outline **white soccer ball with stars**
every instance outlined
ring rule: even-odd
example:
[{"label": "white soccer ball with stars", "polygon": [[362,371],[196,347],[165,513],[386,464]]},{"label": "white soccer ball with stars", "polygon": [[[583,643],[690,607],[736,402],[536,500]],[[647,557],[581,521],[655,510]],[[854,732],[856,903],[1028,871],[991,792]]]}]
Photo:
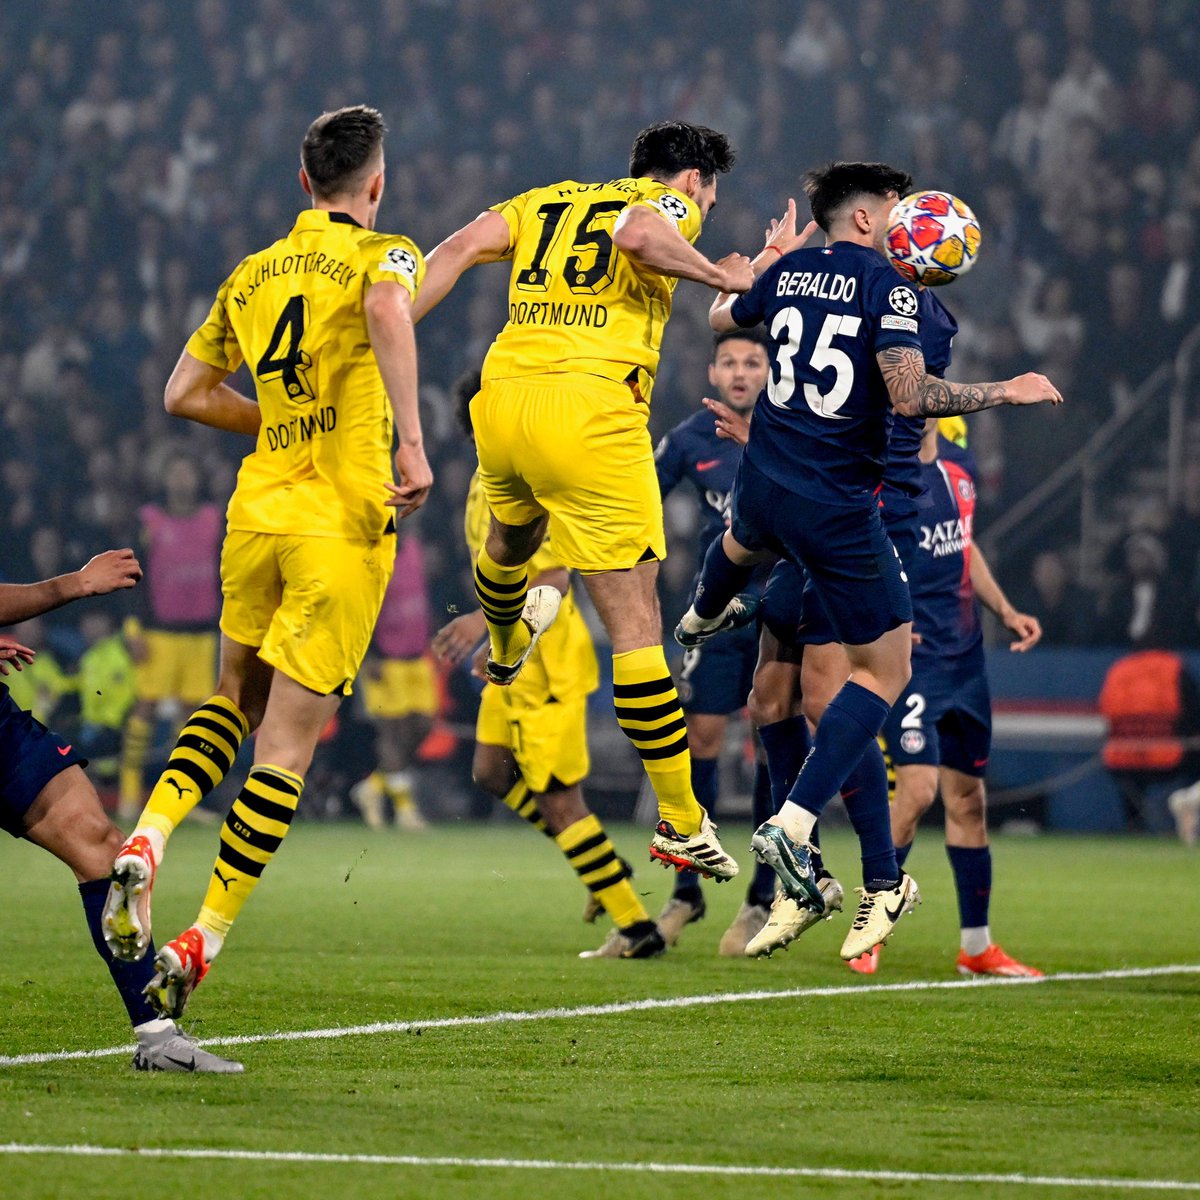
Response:
[{"label": "white soccer ball with stars", "polygon": [[939,286],[952,282],[970,270],[978,256],[981,240],[980,225],[971,209],[961,200],[947,192],[924,191],[914,193],[900,200],[890,214],[884,241],[885,254],[895,269],[908,281],[926,286]]}]

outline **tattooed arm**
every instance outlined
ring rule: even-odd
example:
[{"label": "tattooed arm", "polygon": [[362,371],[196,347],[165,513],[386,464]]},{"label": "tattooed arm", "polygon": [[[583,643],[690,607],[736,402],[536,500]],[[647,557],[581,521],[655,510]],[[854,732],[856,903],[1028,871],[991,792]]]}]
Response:
[{"label": "tattooed arm", "polygon": [[921,350],[906,346],[890,346],[878,353],[876,357],[895,411],[906,416],[943,416],[961,415],[1004,404],[1027,405],[1045,402],[1060,404],[1063,398],[1046,377],[1035,373],[1027,373],[1007,381],[963,384],[947,381],[927,374]]}]

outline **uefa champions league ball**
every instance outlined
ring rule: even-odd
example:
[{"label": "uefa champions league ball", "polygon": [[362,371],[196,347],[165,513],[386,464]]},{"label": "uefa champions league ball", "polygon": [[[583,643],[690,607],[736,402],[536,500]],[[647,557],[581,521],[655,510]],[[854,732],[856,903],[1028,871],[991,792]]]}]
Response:
[{"label": "uefa champions league ball", "polygon": [[892,208],[884,241],[885,254],[895,269],[907,280],[924,286],[938,286],[950,283],[968,272],[978,256],[981,239],[980,226],[971,209],[957,197],[942,191],[924,191],[911,194],[901,200]]}]

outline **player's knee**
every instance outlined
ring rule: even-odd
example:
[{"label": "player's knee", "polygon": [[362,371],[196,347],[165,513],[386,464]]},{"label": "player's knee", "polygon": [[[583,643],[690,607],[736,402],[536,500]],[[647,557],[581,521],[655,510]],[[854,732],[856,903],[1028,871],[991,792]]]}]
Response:
[{"label": "player's knee", "polygon": [[912,771],[902,768],[897,772],[895,796],[894,802],[897,806],[917,817],[924,814],[933,804],[937,794],[937,772],[919,769]]},{"label": "player's knee", "polygon": [[72,821],[72,836],[69,845],[67,863],[81,880],[102,878],[109,874],[117,854],[123,842],[123,836],[118,828],[111,822],[97,803],[94,808],[90,806],[80,811]]},{"label": "player's knee", "polygon": [[494,798],[503,799],[507,794],[512,782],[511,773],[499,763],[475,760],[472,765],[472,781],[483,791]]},{"label": "player's knee", "polygon": [[760,727],[774,724],[787,719],[792,715],[792,705],[791,696],[774,695],[768,690],[762,689],[756,684],[747,700],[747,706],[750,717],[755,726]]},{"label": "player's knee", "polygon": [[947,791],[944,797],[948,817],[953,819],[957,824],[982,827],[985,823],[986,815],[986,799],[983,779],[974,779],[969,783],[965,783],[951,792]]}]

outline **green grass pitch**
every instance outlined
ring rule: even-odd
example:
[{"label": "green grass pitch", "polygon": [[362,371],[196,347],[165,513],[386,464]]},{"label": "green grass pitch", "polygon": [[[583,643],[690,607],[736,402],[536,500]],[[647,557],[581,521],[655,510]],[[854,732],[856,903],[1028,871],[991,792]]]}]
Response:
[{"label": "green grass pitch", "polygon": [[[644,962],[577,959],[607,931],[580,923],[584,894],[551,843],[518,825],[437,827],[421,835],[299,824],[266,874],[216,967],[194,997],[185,1023],[201,1038],[753,991],[835,987],[839,995],[790,997],[240,1046],[247,1073],[235,1078],[133,1074],[126,1056],[0,1067],[0,1143],[208,1149],[626,1164],[656,1163],[1196,1182],[1200,1177],[1200,974],[883,992],[878,985],[952,980],[958,933],[952,883],[936,829],[924,831],[910,862],[926,903],[902,923],[873,980],[852,976],[836,955],[850,916],[820,925],[771,961],[720,960],[715,943],[745,894],[741,883],[706,887],[710,911],[665,958]],[[555,1197],[997,1197],[1135,1195],[1139,1192],[1004,1182],[759,1177],[457,1165],[99,1158],[0,1153],[0,1195],[14,1198],[178,1195],[188,1197],[523,1197],[539,1187]],[[1045,837],[997,839],[992,931],[1009,951],[1053,973],[1200,963],[1200,876],[1196,854],[1168,841]],[[0,930],[0,1055],[120,1046],[129,1039],[121,1009],[88,940],[70,873],[41,851],[5,838],[0,857],[7,893]],[[154,917],[161,939],[194,918],[215,850],[215,830],[185,827],[173,841],[156,890]],[[667,873],[645,861],[646,830],[611,830],[654,914],[671,886]],[[852,839],[832,833],[827,855],[847,888],[858,881]],[[726,846],[744,849],[749,829],[727,827]]]}]

